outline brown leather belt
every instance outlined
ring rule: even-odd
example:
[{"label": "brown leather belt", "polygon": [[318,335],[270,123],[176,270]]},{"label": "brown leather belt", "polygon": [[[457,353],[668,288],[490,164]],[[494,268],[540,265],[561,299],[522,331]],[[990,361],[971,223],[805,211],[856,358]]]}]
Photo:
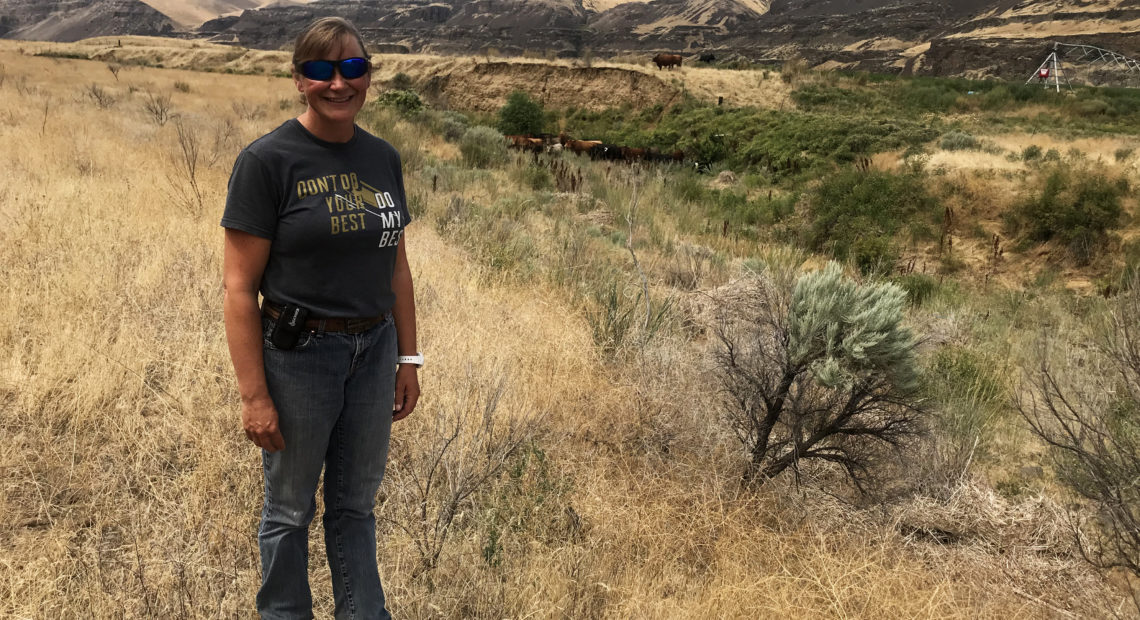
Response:
[{"label": "brown leather belt", "polygon": [[[309,331],[355,334],[361,333],[385,321],[389,314],[385,313],[379,316],[363,318],[310,318],[305,321],[304,328]],[[262,314],[274,320],[280,316],[283,307],[270,301],[264,300],[262,307]]]}]

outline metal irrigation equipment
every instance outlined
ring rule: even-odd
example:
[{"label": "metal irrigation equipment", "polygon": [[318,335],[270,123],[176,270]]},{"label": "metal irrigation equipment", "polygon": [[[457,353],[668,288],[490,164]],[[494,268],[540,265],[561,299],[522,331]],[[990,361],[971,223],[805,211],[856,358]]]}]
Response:
[{"label": "metal irrigation equipment", "polygon": [[1123,74],[1126,80],[1140,82],[1140,62],[1117,52],[1090,45],[1054,42],[1052,50],[1043,62],[1026,83],[1034,82],[1053,87],[1060,93],[1062,81],[1071,90],[1068,73],[1064,65],[1084,65],[1116,71]]}]

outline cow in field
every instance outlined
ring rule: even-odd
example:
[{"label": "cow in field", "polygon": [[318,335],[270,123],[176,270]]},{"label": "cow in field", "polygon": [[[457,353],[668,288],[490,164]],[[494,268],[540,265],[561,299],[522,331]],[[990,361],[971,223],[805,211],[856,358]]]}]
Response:
[{"label": "cow in field", "polygon": [[587,140],[581,140],[567,139],[563,146],[576,154],[580,155],[586,153],[590,153],[591,149],[602,144],[601,141]]},{"label": "cow in field", "polygon": [[646,154],[646,150],[642,148],[637,148],[621,146],[619,150],[622,159],[628,162],[637,162],[645,159]]},{"label": "cow in field", "polygon": [[682,64],[682,56],[677,54],[660,53],[653,57],[652,61],[656,64],[659,69],[667,67],[671,70],[673,66],[680,67]]},{"label": "cow in field", "polygon": [[622,152],[623,147],[618,145],[599,143],[589,151],[590,158],[595,160],[616,161],[620,161],[624,159]]},{"label": "cow in field", "polygon": [[536,152],[542,152],[544,145],[544,141],[540,138],[533,138],[529,136],[515,135],[507,135],[503,137],[507,140],[509,148],[515,148],[520,150]]},{"label": "cow in field", "polygon": [[703,53],[699,55],[698,61],[704,63],[710,63],[715,62],[716,58],[714,53]]}]

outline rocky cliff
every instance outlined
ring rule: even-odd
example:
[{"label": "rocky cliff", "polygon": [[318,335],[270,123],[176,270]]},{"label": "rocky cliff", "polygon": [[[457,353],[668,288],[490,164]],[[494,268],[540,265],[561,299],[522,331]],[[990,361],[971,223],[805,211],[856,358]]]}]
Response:
[{"label": "rocky cliff", "polygon": [[[775,62],[800,57],[817,66],[894,73],[1018,77],[1044,59],[1051,40],[1096,45],[1136,58],[1140,51],[1140,0],[957,0],[953,2],[892,0],[661,0],[617,2],[594,0],[335,0],[292,0],[265,6],[266,0],[185,0],[201,12],[208,6],[264,6],[205,22],[190,35],[256,48],[281,49],[309,20],[326,15],[340,15],[355,21],[378,51],[472,54],[494,51],[507,56],[527,54],[563,57],[628,54],[649,56],[658,51],[679,52],[691,58],[712,52],[721,60],[734,58]],[[67,40],[98,34],[153,34],[170,30],[170,21],[137,0],[0,0],[0,32],[9,37]],[[151,5],[175,0],[147,0]]]},{"label": "rocky cliff", "polygon": [[6,38],[61,41],[73,41],[97,35],[125,35],[129,34],[150,35],[172,34],[176,27],[168,17],[138,0],[0,0],[0,37]]},{"label": "rocky cliff", "polygon": [[492,48],[504,54],[530,53],[571,57],[590,52],[604,55],[666,51],[776,61],[799,57],[817,65],[876,71],[1012,77],[1020,74],[1041,55],[1048,41],[1060,39],[1110,47],[1129,56],[1139,53],[1140,13],[1136,0],[961,0],[953,2],[886,0],[657,0],[623,3],[601,12],[590,10],[579,0],[359,0],[322,0],[303,7],[280,7],[244,12],[238,19],[206,23],[200,32],[253,47],[277,47],[287,44],[287,36],[308,20],[321,15],[343,14],[362,25],[369,39],[402,50],[451,53],[475,53]]}]

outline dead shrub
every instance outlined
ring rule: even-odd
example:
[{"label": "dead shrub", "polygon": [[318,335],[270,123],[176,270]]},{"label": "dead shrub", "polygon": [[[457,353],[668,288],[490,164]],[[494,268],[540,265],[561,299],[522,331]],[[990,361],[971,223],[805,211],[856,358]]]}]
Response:
[{"label": "dead shrub", "polygon": [[152,121],[159,126],[164,126],[172,117],[171,98],[169,95],[162,95],[147,91],[143,106]]},{"label": "dead shrub", "polygon": [[94,102],[97,108],[102,109],[107,109],[114,105],[116,100],[112,93],[95,83],[91,83],[84,92],[87,97]]}]

